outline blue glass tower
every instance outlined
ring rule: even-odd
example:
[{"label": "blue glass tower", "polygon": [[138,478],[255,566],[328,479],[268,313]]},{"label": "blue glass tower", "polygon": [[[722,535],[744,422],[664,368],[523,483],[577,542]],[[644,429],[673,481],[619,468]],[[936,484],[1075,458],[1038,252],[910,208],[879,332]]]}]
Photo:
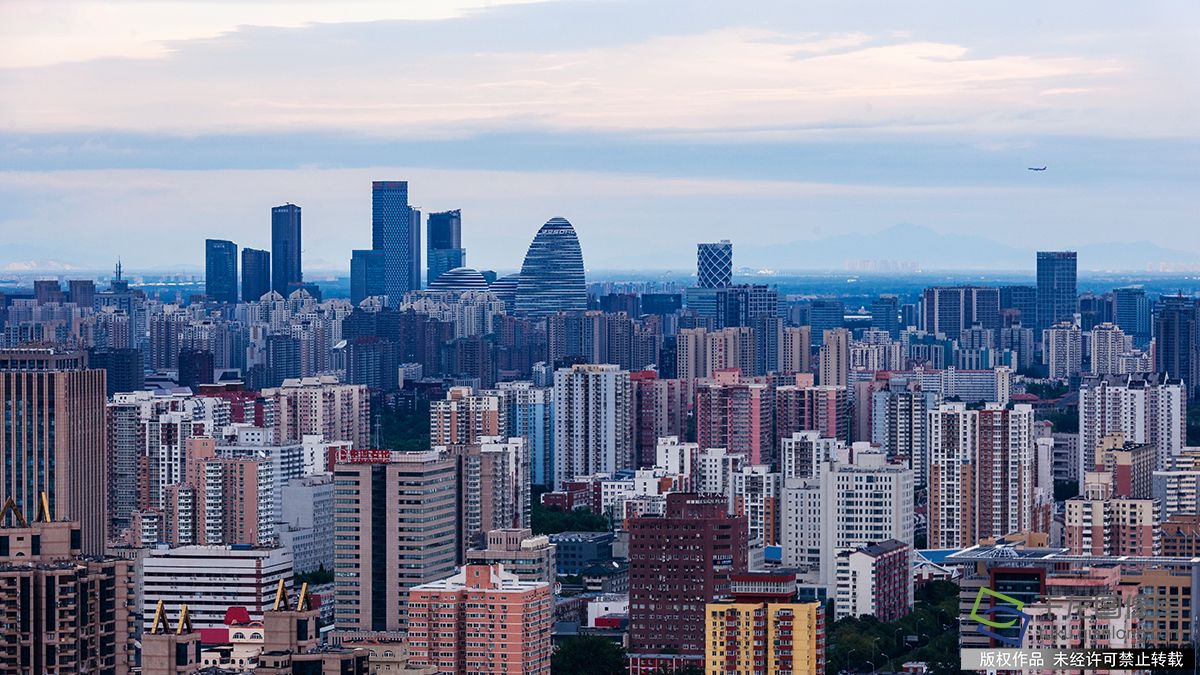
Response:
[{"label": "blue glass tower", "polygon": [[372,248],[383,253],[383,293],[387,295],[389,307],[398,305],[406,292],[421,289],[420,252],[420,213],[409,206],[407,181],[373,181],[372,186]]},{"label": "blue glass tower", "polygon": [[242,291],[241,296],[243,302],[255,302],[271,290],[271,255],[269,251],[249,248],[243,248],[241,257],[242,265]]},{"label": "blue glass tower", "polygon": [[[1037,256],[1037,288],[1036,292],[1037,310],[1037,327],[1039,331],[1053,326],[1060,321],[1072,321],[1077,305],[1077,253],[1072,251],[1038,251]],[[1041,334],[1035,330],[1035,335]]]},{"label": "blue glass tower", "polygon": [[516,293],[516,313],[529,316],[544,316],[561,311],[581,311],[587,309],[587,296],[583,258],[579,242],[572,225],[565,218],[555,217],[545,223],[534,238],[529,248],[522,267]]},{"label": "blue glass tower", "polygon": [[447,271],[466,266],[466,251],[461,245],[461,211],[457,210],[429,213],[427,219],[427,249],[426,262],[427,268],[426,283],[430,284]]},{"label": "blue glass tower", "polygon": [[301,261],[301,207],[291,204],[272,207],[272,289],[284,297],[303,284]]},{"label": "blue glass tower", "polygon": [[205,239],[205,293],[211,301],[236,304],[238,300],[237,266],[238,260],[238,248],[235,243],[227,240]]},{"label": "blue glass tower", "polygon": [[356,305],[362,302],[365,298],[383,294],[384,282],[384,275],[383,252],[371,249],[365,250],[353,250],[351,262],[351,281],[350,290],[352,303]]}]

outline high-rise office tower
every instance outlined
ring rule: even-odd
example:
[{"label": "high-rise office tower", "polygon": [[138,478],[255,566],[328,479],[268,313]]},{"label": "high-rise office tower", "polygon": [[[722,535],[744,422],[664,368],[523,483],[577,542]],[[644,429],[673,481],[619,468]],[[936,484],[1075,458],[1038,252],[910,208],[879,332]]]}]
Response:
[{"label": "high-rise office tower", "polygon": [[1151,305],[1142,286],[1128,286],[1112,290],[1113,300],[1113,322],[1132,338],[1135,347],[1144,348],[1148,346],[1151,336],[1152,323],[1151,310]]},{"label": "high-rise office tower", "polygon": [[372,186],[372,249],[383,252],[383,291],[388,297],[388,306],[398,306],[406,292],[420,289],[420,213],[409,206],[407,181],[373,181]]},{"label": "high-rise office tower", "polygon": [[385,272],[384,252],[372,249],[352,250],[351,267],[351,283],[350,288],[351,302],[355,305],[359,305],[365,298],[384,294]]},{"label": "high-rise office tower", "polygon": [[234,242],[225,240],[205,239],[205,293],[210,300],[222,303],[236,304],[238,300],[238,278],[237,274],[238,248]]},{"label": "high-rise office tower", "polygon": [[923,328],[931,334],[942,333],[949,339],[958,339],[961,333],[978,323],[982,328],[998,331],[1001,326],[999,292],[998,288],[986,287],[960,286],[962,287],[932,287],[925,289],[923,297]]},{"label": "high-rise office tower", "polygon": [[552,650],[551,635],[553,624],[553,595],[550,583],[521,580],[504,569],[503,565],[465,565],[458,575],[412,588],[409,627],[410,666],[435,666],[438,672],[486,675],[515,673],[549,675]]},{"label": "high-rise office tower", "polygon": [[80,307],[93,308],[95,301],[95,282],[91,279],[76,279],[68,281],[69,297],[70,301]]},{"label": "high-rise office tower", "polygon": [[141,350],[130,348],[111,348],[103,351],[89,350],[89,365],[94,368],[106,370],[107,393],[110,397],[119,392],[137,391],[144,388],[144,364]]},{"label": "high-rise office tower", "polygon": [[811,304],[809,314],[811,329],[812,345],[818,347],[823,343],[825,330],[845,327],[845,305],[841,300],[827,299],[814,299]]},{"label": "high-rise office tower", "polygon": [[64,518],[79,521],[82,533],[82,552],[97,555],[104,551],[107,530],[106,513],[106,394],[105,371],[88,369],[86,352],[65,352],[47,348],[0,349],[0,408],[6,411],[0,427],[0,449],[0,494],[11,497],[23,512],[34,513],[41,494],[46,493],[52,519]]},{"label": "high-rise office tower", "polygon": [[1003,324],[1007,326],[1019,323],[1027,328],[1033,329],[1037,324],[1037,288],[1032,286],[1001,286],[999,290],[1000,298],[1000,308],[1003,319]]},{"label": "high-rise office tower", "polygon": [[1044,329],[1063,321],[1072,321],[1077,307],[1077,253],[1072,251],[1038,251],[1037,256],[1037,317],[1036,330]]},{"label": "high-rise office tower", "polygon": [[427,267],[426,284],[431,283],[444,273],[452,269],[466,266],[466,251],[461,244],[461,212],[457,210],[429,213],[427,217]]},{"label": "high-rise office tower", "polygon": [[64,303],[65,297],[58,279],[50,279],[48,280],[34,280],[34,294],[36,302],[40,305],[51,303]]},{"label": "high-rise office tower", "polygon": [[241,255],[242,275],[242,281],[241,298],[243,302],[256,302],[272,289],[271,280],[271,255],[270,251],[248,248],[244,248]]},{"label": "high-rise office tower", "polygon": [[630,606],[629,652],[651,654],[671,653],[702,659],[705,652],[705,604],[729,596],[731,576],[746,571],[748,563],[746,518],[728,514],[726,498],[720,497],[702,497],[694,494],[672,493],[666,496],[665,515],[629,518]]},{"label": "high-rise office tower", "polygon": [[554,484],[555,488],[577,476],[632,468],[633,454],[633,399],[629,372],[620,370],[618,366],[609,364],[579,364],[555,371],[553,408],[554,446]]},{"label": "high-rise office tower", "polygon": [[[0,651],[0,672],[18,674],[67,673],[110,673],[116,675],[128,673],[135,660],[137,631],[130,609],[134,595],[134,562],[126,560],[82,555],[80,523],[67,521],[51,521],[43,516],[40,499],[28,503],[28,512],[17,508],[15,503],[0,499],[0,577],[0,605],[4,618],[0,625],[0,640],[11,647]],[[92,510],[100,514],[104,509],[93,506]]]},{"label": "high-rise office tower", "polygon": [[1077,302],[1080,329],[1086,332],[1098,325],[1112,322],[1114,317],[1114,300],[1112,294],[1097,295],[1090,292],[1079,295]]},{"label": "high-rise office tower", "polygon": [[900,310],[898,296],[886,294],[878,297],[871,305],[871,325],[873,329],[886,331],[892,339],[898,339],[900,328]]},{"label": "high-rise office tower", "polygon": [[732,268],[733,246],[729,239],[713,243],[701,243],[697,245],[697,286],[703,288],[722,288],[730,286],[732,281]]},{"label": "high-rise office tower", "polygon": [[303,283],[302,265],[301,209],[298,205],[288,204],[272,207],[272,251],[271,255],[272,265],[271,288],[285,298]]},{"label": "high-rise office tower", "polygon": [[337,604],[336,623],[340,630],[400,631],[405,624],[408,592],[411,587],[453,575],[459,547],[457,515],[458,506],[457,463],[454,458],[435,452],[395,453],[378,460],[371,456],[359,462],[337,463],[334,472],[338,501],[335,517],[335,550],[356,552],[352,557],[337,556],[335,562]]},{"label": "high-rise office tower", "polygon": [[580,245],[573,226],[565,218],[557,217],[549,220],[542,226],[531,243],[523,263],[516,293],[516,314],[532,316],[545,316],[560,311],[581,311],[587,309],[587,295],[583,257]]},{"label": "high-rise office tower", "polygon": [[820,351],[819,368],[819,384],[823,386],[847,386],[849,374],[849,366],[850,332],[845,328],[826,330]]},{"label": "high-rise office tower", "polygon": [[1180,295],[1164,296],[1159,298],[1154,317],[1154,337],[1155,371],[1171,377],[1183,379],[1188,389],[1189,398],[1193,397],[1198,385],[1197,379],[1200,374],[1200,357],[1197,353],[1198,340],[1200,336],[1200,322],[1197,318],[1200,307],[1194,298]]}]

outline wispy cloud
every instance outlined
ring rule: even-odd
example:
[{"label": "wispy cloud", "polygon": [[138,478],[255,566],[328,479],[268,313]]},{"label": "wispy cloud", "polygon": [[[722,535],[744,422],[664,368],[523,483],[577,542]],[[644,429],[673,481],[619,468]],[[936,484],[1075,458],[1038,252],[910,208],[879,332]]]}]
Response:
[{"label": "wispy cloud", "polygon": [[[424,31],[447,36],[444,45],[406,44],[412,26],[403,23],[323,25],[286,29],[244,27],[209,39],[173,42],[173,51],[156,59],[107,59],[42,68],[0,70],[0,90],[8,101],[0,114],[8,129],[27,131],[64,130],[155,130],[174,133],[319,129],[366,130],[384,134],[436,135],[520,130],[695,131],[733,132],[768,128],[898,131],[1142,134],[1167,135],[1194,131],[1194,122],[1171,117],[1134,131],[1123,124],[1132,109],[1152,111],[1154,101],[1126,95],[1139,78],[1135,68],[1120,57],[1063,53],[978,53],[967,44],[862,32],[817,34],[732,26],[698,32],[649,36],[635,41],[540,50],[454,42],[452,21],[431,23]],[[1081,117],[1081,108],[1100,112]]]}]

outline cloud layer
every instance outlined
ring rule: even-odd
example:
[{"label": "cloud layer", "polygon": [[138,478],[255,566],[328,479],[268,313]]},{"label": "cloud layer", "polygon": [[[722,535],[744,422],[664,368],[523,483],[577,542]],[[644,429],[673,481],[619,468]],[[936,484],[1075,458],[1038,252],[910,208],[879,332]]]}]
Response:
[{"label": "cloud layer", "polygon": [[[37,256],[100,265],[120,251],[135,264],[196,266],[204,236],[230,236],[261,247],[260,222],[271,205],[287,199],[304,205],[311,263],[339,268],[366,239],[370,179],[409,179],[416,203],[429,208],[464,208],[465,227],[482,267],[514,268],[535,227],[551,215],[565,215],[580,225],[591,266],[630,267],[661,261],[687,265],[694,240],[742,235],[761,245],[914,221],[947,232],[1044,238],[1048,245],[1155,237],[1174,248],[1200,251],[1195,225],[1200,134],[1200,45],[1192,34],[1200,12],[1192,3],[1170,2],[1147,7],[1077,2],[986,7],[938,0],[909,8],[886,2],[717,4],[678,0],[546,2],[509,1],[285,3],[257,2],[11,2],[0,5],[0,167],[0,234],[12,240],[0,262]],[[1051,164],[1046,175],[1029,176],[1024,166]]]}]

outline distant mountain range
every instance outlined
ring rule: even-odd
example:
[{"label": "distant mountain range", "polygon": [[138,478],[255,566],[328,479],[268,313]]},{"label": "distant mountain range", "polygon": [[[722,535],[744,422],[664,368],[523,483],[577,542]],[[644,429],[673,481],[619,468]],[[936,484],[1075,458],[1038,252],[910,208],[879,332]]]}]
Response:
[{"label": "distant mountain range", "polygon": [[[1005,244],[979,235],[942,233],[920,225],[898,224],[872,234],[849,234],[770,245],[742,244],[734,240],[735,265],[780,270],[821,269],[845,269],[849,263],[860,261],[891,262],[901,265],[912,264],[922,270],[959,270],[976,269],[999,270],[1029,269],[1034,266],[1037,248]],[[1068,249],[1078,251],[1080,270],[1145,270],[1147,266],[1167,263],[1200,265],[1200,254],[1164,247],[1151,242],[1140,241],[1128,243],[1109,242],[1084,244]]]}]

